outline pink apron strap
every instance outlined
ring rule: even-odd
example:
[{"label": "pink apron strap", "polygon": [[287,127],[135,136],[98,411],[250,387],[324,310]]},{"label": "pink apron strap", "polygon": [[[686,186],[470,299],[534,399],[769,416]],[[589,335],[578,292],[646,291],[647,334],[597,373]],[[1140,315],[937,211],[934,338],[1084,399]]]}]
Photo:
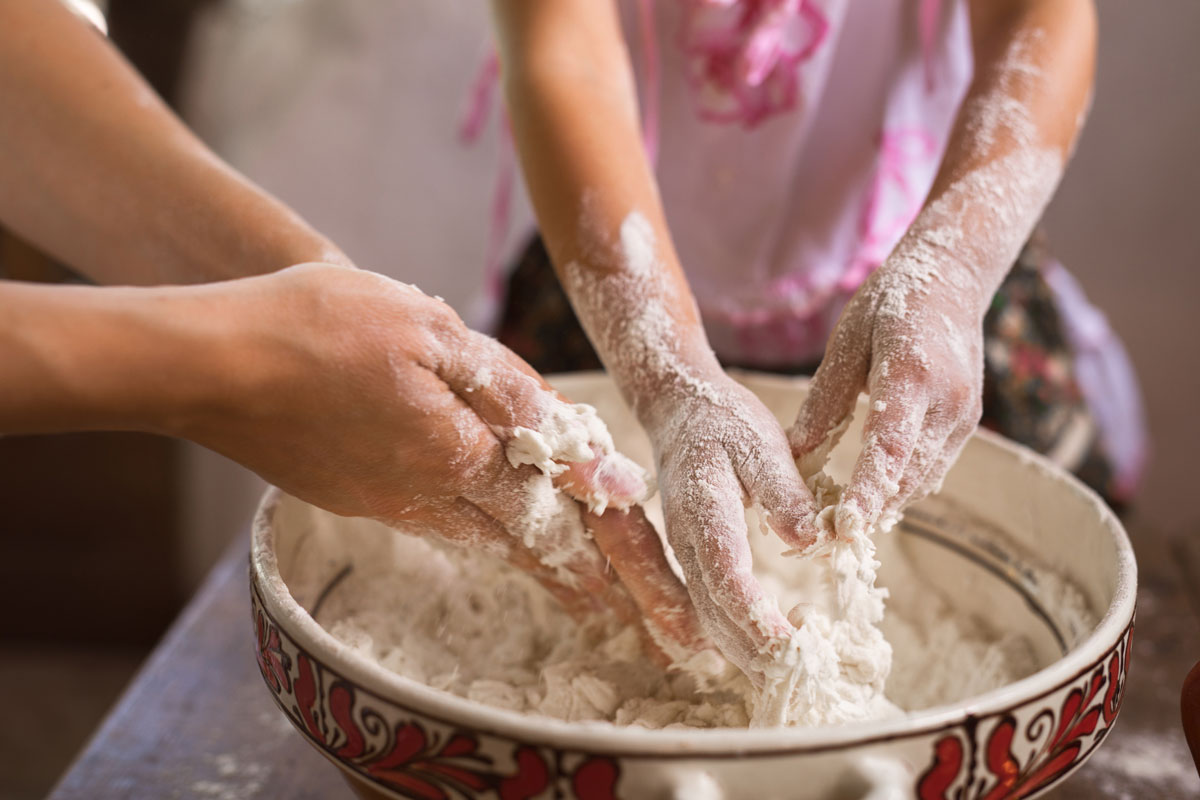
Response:
[{"label": "pink apron strap", "polygon": [[925,76],[927,89],[932,90],[935,82],[935,73],[933,59],[941,13],[941,0],[920,0],[918,11],[918,34],[924,62]]},{"label": "pink apron strap", "polygon": [[660,76],[657,34],[654,13],[654,0],[638,0],[638,17],[640,41],[642,56],[642,105],[643,141],[646,154],[652,168],[657,164],[659,139]]},{"label": "pink apron strap", "polygon": [[[492,193],[484,276],[486,297],[493,305],[502,301],[504,291],[502,258],[510,227],[512,198],[515,179],[515,163],[510,126],[507,115],[502,108],[497,155],[498,161],[496,178]],[[482,63],[473,82],[465,111],[459,125],[459,139],[465,143],[474,144],[482,134],[489,118],[500,76],[500,59],[495,49],[491,48]]]},{"label": "pink apron strap", "polygon": [[474,143],[482,133],[488,119],[500,73],[500,61],[497,51],[490,47],[488,52],[478,69],[469,91],[468,102],[459,124],[459,138],[465,143]]}]

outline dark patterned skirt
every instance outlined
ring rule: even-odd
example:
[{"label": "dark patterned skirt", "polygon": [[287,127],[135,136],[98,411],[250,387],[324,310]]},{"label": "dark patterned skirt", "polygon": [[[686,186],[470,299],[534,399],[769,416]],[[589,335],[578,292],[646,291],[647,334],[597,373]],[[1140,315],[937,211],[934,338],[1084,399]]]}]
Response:
[{"label": "dark patterned skirt", "polygon": [[[1121,505],[1113,490],[1113,471],[1103,449],[1098,429],[1074,378],[1073,357],[1051,289],[1042,276],[1041,267],[1049,258],[1041,236],[1035,236],[1025,247],[996,294],[984,321],[985,361],[982,425],[1042,454],[1077,475],[1115,507]],[[603,368],[562,289],[540,237],[534,235],[511,273],[497,337],[543,374]],[[775,371],[799,375],[812,375],[816,363]]]}]

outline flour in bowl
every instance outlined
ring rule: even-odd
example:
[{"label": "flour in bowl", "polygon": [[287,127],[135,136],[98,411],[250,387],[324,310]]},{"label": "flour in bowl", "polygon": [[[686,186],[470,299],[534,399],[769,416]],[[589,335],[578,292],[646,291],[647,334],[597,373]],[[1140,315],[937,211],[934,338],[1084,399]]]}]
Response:
[{"label": "flour in bowl", "polygon": [[[645,655],[637,629],[604,622],[581,629],[534,580],[491,557],[379,529],[352,539],[354,569],[327,597],[316,617],[335,637],[399,675],[492,706],[572,721],[591,720],[646,727],[748,727],[759,697],[749,681],[733,667],[721,664],[703,684],[689,674],[664,672]],[[958,612],[925,578],[904,545],[905,533],[881,535],[881,582],[894,590],[881,627],[895,654],[884,696],[868,701],[865,708],[820,711],[789,718],[791,724],[831,724],[857,718],[881,718],[961,700],[1028,675],[1039,666],[1031,643],[1018,634],[996,632],[969,614]],[[752,534],[757,574],[785,610],[806,603],[810,609],[826,608],[832,591],[817,564],[785,555],[775,538]]]}]

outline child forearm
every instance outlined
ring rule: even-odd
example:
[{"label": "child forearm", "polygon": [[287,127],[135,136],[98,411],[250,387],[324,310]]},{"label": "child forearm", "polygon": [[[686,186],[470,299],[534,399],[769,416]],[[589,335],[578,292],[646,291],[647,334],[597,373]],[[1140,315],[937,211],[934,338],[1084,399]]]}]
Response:
[{"label": "child forearm", "polygon": [[793,464],[786,440],[774,416],[751,394],[725,375],[707,343],[697,308],[672,245],[650,166],[642,147],[631,70],[613,2],[590,0],[495,0],[508,105],[526,179],[546,245],[583,326],[616,383],[646,429],[654,446],[668,539],[685,574],[688,589],[706,629],[723,653],[762,686],[779,658],[793,648],[794,629],[752,574],[743,502],[756,504],[777,534],[793,549],[804,550],[816,542],[814,505]]},{"label": "child forearm", "polygon": [[838,513],[838,530],[846,535],[893,522],[906,505],[936,490],[980,419],[983,372],[983,320],[998,287],[1026,242],[1057,185],[1086,108],[1091,86],[1095,37],[1094,20],[1089,0],[979,1],[971,8],[977,74],[957,118],[941,167],[923,209],[887,259],[854,296],[841,316],[790,438],[807,472],[820,467],[863,388],[872,395],[872,409],[865,422],[864,445]]},{"label": "child forearm", "polygon": [[959,113],[938,174],[921,214],[897,249],[898,254],[937,248],[954,269],[974,278],[981,302],[987,303],[1012,264],[1054,192],[1083,121],[1092,92],[1096,36],[1094,10],[1090,0],[1014,0],[1007,2],[980,0],[971,6],[976,75]]},{"label": "child forearm", "polygon": [[[494,5],[498,22],[506,97],[524,173],[543,238],[574,307],[604,363],[640,416],[650,414],[650,399],[663,396],[692,373],[710,373],[718,368],[702,329],[695,304],[672,245],[650,165],[643,149],[631,70],[613,3],[571,2],[516,3],[499,0]],[[646,316],[654,316],[659,325],[644,325]]]}]

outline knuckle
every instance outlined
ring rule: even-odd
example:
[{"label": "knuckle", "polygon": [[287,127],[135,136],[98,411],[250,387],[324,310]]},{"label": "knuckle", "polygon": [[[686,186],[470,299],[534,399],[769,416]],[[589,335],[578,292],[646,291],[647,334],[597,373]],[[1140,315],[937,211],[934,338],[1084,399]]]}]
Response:
[{"label": "knuckle", "polygon": [[913,448],[907,439],[898,435],[888,435],[879,437],[877,445],[878,449],[884,457],[884,466],[886,471],[890,472],[898,469],[899,464],[910,454]]},{"label": "knuckle", "polygon": [[457,347],[464,346],[473,349],[480,347],[480,343],[465,326],[455,312],[443,302],[426,297],[420,312],[423,326],[429,337],[443,346]]},{"label": "knuckle", "polygon": [[978,393],[973,385],[961,383],[956,383],[951,386],[949,397],[951,407],[964,414],[969,412],[975,400]]},{"label": "knuckle", "polygon": [[931,404],[930,412],[933,416],[956,422],[964,421],[974,416],[977,408],[981,410],[981,393],[974,386],[959,382],[953,382],[937,393],[936,398]]}]

